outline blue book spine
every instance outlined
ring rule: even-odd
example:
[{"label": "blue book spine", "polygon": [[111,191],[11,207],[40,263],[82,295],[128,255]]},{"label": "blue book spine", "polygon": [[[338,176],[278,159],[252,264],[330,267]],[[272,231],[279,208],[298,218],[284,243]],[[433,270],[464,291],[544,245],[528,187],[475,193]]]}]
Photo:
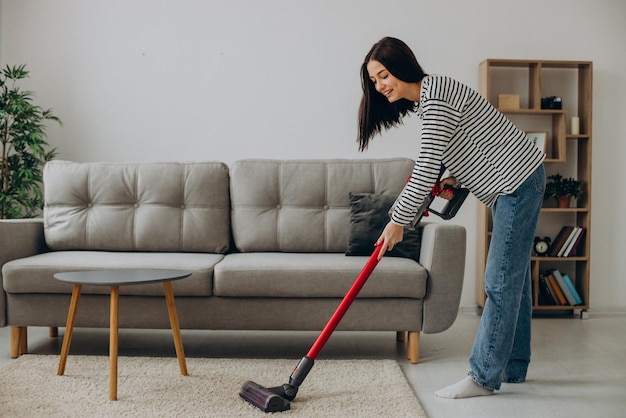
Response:
[{"label": "blue book spine", "polygon": [[568,304],[572,305],[576,305],[577,303],[575,298],[566,284],[562,276],[562,275],[558,269],[553,269],[552,274],[557,282],[558,285],[562,291],[566,299]]},{"label": "blue book spine", "polygon": [[582,304],[582,300],[580,296],[576,290],[571,280],[567,274],[563,274],[562,276],[565,283],[568,288],[574,297],[575,301],[576,299],[576,304]]}]

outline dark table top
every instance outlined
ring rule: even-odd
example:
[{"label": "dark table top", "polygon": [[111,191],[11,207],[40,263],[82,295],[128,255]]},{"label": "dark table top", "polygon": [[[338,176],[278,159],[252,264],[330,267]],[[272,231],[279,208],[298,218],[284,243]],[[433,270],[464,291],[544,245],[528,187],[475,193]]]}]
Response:
[{"label": "dark table top", "polygon": [[117,270],[100,270],[78,271],[58,273],[54,274],[54,278],[60,281],[74,284],[91,285],[105,285],[112,286],[142,284],[164,282],[185,278],[191,275],[191,271],[163,269],[139,269]]}]

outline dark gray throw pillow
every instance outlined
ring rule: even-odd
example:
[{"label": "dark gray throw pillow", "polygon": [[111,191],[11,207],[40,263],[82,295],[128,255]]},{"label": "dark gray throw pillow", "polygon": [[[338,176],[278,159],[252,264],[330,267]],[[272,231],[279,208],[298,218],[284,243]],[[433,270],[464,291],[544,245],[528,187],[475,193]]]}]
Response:
[{"label": "dark gray throw pillow", "polygon": [[[345,255],[355,256],[371,255],[375,248],[374,245],[390,219],[388,213],[397,196],[380,194],[362,193],[350,193],[351,215],[350,234],[348,248]],[[384,253],[387,256],[392,256],[409,258],[419,262],[421,239],[421,228],[417,227],[414,231],[405,230],[402,242],[394,246],[393,251]]]}]

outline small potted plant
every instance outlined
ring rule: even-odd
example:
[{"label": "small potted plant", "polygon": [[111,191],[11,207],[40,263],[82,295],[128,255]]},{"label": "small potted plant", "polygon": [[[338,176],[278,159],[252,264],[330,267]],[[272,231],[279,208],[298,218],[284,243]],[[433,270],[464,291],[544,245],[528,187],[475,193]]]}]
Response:
[{"label": "small potted plant", "polygon": [[564,178],[559,173],[547,177],[549,181],[546,185],[545,198],[553,197],[557,200],[559,208],[568,208],[570,205],[571,198],[579,199],[583,194],[584,181],[576,179],[572,177]]},{"label": "small potted plant", "polygon": [[25,218],[37,216],[43,205],[43,195],[41,186],[43,165],[55,156],[55,150],[45,150],[48,144],[45,140],[45,121],[61,122],[49,109],[44,109],[33,103],[34,92],[20,89],[17,83],[28,76],[29,72],[25,70],[25,65],[11,67],[7,66],[0,73],[0,139],[1,143],[0,166],[0,219]]}]

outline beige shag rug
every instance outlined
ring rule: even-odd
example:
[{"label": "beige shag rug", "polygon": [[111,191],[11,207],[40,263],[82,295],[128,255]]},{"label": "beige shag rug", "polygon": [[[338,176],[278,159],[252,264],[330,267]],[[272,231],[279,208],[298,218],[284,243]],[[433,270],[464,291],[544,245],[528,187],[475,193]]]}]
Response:
[{"label": "beige shag rug", "polygon": [[[109,401],[108,357],[69,355],[64,376],[56,376],[59,357],[50,355],[23,355],[0,370],[0,416],[5,417],[262,417],[266,414],[239,398],[240,387],[248,379],[267,387],[285,384],[298,360],[187,358],[188,376],[181,376],[176,358],[120,357],[118,365],[118,401]],[[302,385],[295,400],[291,402],[291,410],[280,413],[281,417],[427,417],[397,363],[392,360],[318,360]]]}]

